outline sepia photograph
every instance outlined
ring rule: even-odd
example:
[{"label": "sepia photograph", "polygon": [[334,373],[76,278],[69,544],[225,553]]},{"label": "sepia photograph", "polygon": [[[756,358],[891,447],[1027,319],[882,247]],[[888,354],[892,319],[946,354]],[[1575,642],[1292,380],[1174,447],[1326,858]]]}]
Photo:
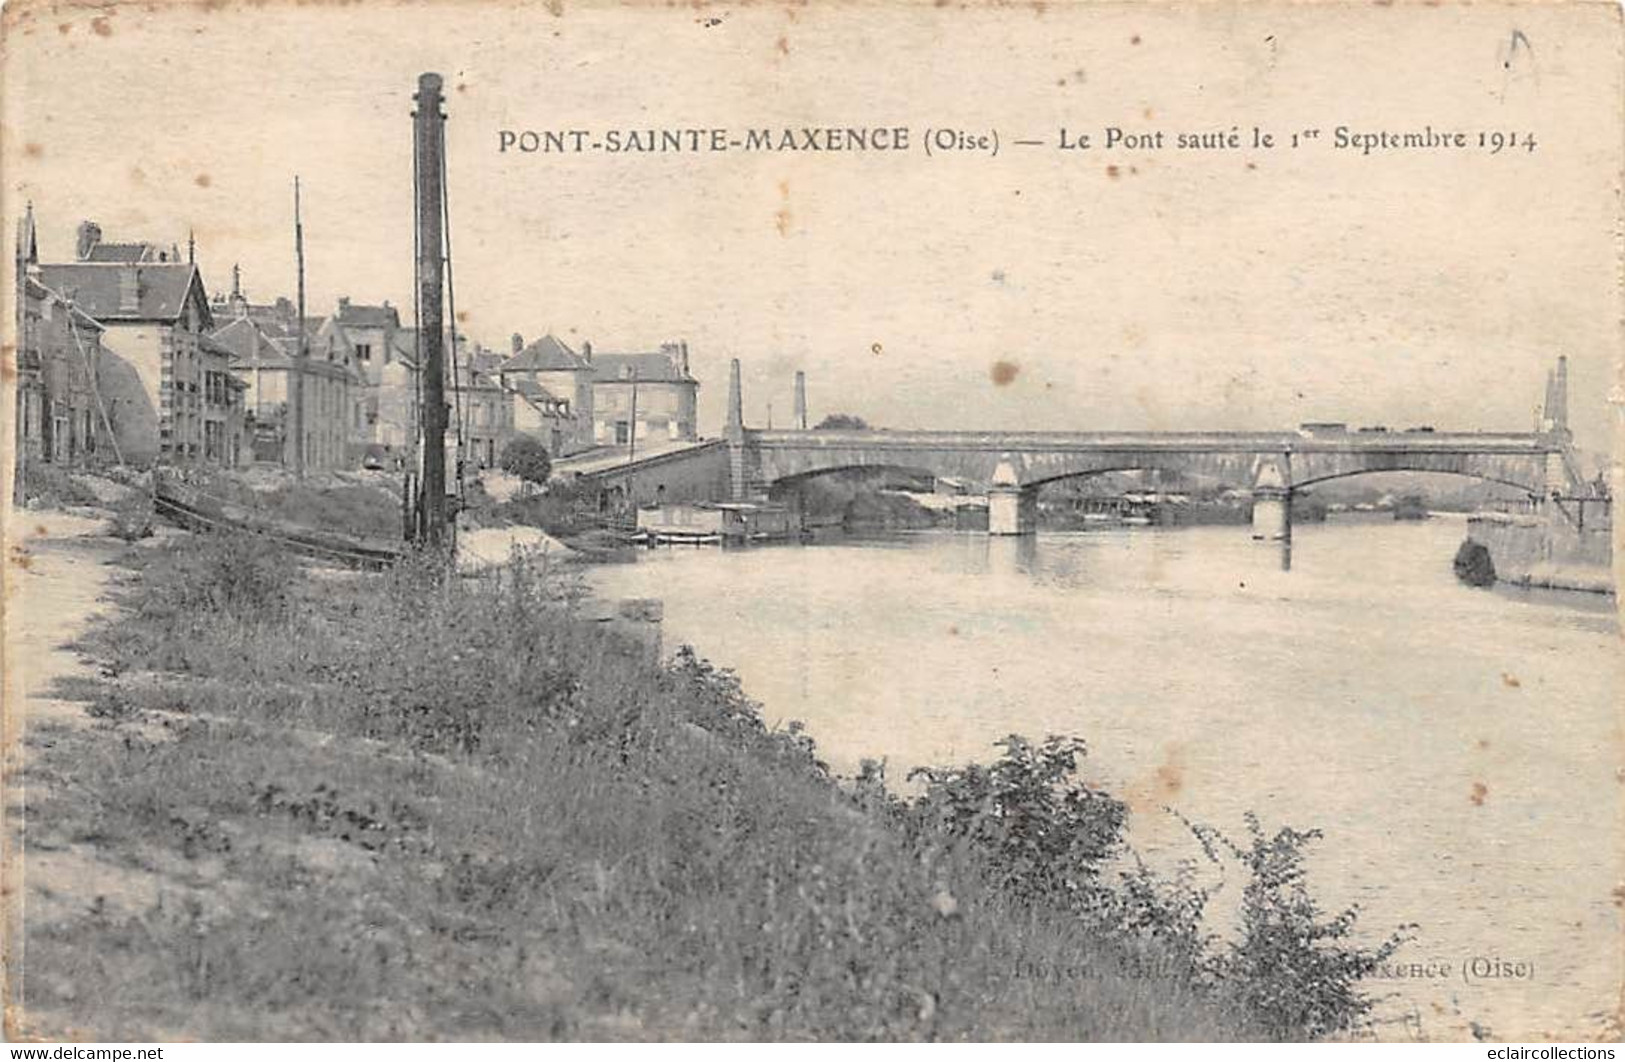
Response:
[{"label": "sepia photograph", "polygon": [[156,1060],[209,1043],[977,1042],[1471,1044],[1478,1058],[1599,1059],[1625,1037],[1625,694],[1612,505],[1625,429],[1625,36],[1619,3],[465,0],[12,0],[0,8],[0,211],[9,234],[0,393],[4,530],[4,1031],[14,1045],[127,1044],[126,1054],[21,1053],[11,1058]]}]

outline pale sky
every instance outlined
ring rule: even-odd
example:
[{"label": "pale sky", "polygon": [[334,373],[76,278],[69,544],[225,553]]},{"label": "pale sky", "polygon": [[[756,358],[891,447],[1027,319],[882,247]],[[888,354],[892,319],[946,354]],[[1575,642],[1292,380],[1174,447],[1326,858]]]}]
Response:
[{"label": "pale sky", "polygon": [[[813,417],[839,409],[896,428],[1286,428],[1308,419],[1449,429],[1528,429],[1555,355],[1570,355],[1573,421],[1582,446],[1609,445],[1607,396],[1619,351],[1620,30],[1614,6],[1160,7],[1037,5],[988,9],[895,4],[646,6],[574,5],[376,3],[52,10],[48,3],[10,4],[2,75],[7,223],[34,200],[45,258],[68,259],[79,219],[99,220],[108,239],[196,240],[210,291],[226,289],[236,261],[256,302],[294,293],[290,180],[303,177],[311,307],[329,312],[338,296],[411,306],[411,94],[421,70],[446,75],[456,299],[473,337],[503,348],[513,332],[621,351],[686,337],[701,386],[701,429],[721,429],[728,358],[744,359],[747,420],[788,423],[793,371],[805,368]],[[500,130],[904,125],[1001,133],[1001,154],[499,155]],[[1243,130],[1415,130],[1533,131],[1536,151],[1372,154],[1336,150],[1187,152],[1059,151],[1059,132]],[[1017,367],[1008,385],[990,379],[998,361]]]}]

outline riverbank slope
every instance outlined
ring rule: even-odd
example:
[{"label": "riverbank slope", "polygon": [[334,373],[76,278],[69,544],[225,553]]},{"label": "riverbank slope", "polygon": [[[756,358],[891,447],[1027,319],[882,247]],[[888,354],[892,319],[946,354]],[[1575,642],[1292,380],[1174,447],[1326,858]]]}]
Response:
[{"label": "riverbank slope", "polygon": [[[1165,955],[1107,937],[1062,907],[1011,890],[964,846],[926,843],[895,826],[895,812],[835,785],[798,729],[769,733],[731,678],[687,654],[663,668],[643,648],[577,619],[568,598],[523,564],[497,577],[460,581],[415,558],[382,576],[308,569],[252,540],[188,535],[185,545],[123,551],[112,587],[116,608],[77,643],[95,666],[39,670],[26,679],[25,879],[18,884],[27,976],[13,980],[8,1026],[14,1036],[134,1039],[707,1038],[951,1038],[1206,1039],[1248,1035],[1245,1022]],[[61,626],[41,635],[56,645],[91,614],[50,603],[54,597],[24,599]],[[52,725],[45,705],[75,717],[72,725]],[[40,874],[55,861],[72,863],[73,873]]]}]

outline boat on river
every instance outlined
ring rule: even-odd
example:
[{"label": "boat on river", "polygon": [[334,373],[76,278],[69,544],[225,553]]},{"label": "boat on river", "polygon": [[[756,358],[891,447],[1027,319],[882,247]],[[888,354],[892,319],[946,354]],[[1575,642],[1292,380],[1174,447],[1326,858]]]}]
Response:
[{"label": "boat on river", "polygon": [[735,545],[788,540],[797,533],[793,513],[785,506],[759,502],[676,502],[640,507],[634,540],[644,545]]}]

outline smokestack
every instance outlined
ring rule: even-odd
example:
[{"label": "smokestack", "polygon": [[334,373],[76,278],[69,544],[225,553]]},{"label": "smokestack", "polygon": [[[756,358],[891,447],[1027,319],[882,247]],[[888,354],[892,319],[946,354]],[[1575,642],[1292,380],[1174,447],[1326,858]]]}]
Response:
[{"label": "smokestack", "polygon": [[731,359],[730,370],[727,420],[727,430],[730,435],[743,432],[741,372],[741,364],[739,358]]},{"label": "smokestack", "polygon": [[1554,407],[1547,413],[1554,422],[1554,430],[1567,433],[1569,429],[1568,416],[1568,372],[1566,355],[1559,355],[1553,386]]},{"label": "smokestack", "polygon": [[592,342],[584,340],[581,345],[581,349],[582,356],[587,363],[591,364],[593,352]]},{"label": "smokestack", "polygon": [[793,418],[793,428],[800,430],[807,430],[806,380],[804,371],[798,370],[795,374]]},{"label": "smokestack", "polygon": [[690,376],[688,346],[686,340],[679,342],[680,356],[680,364],[681,376],[686,377]]},{"label": "smokestack", "polygon": [[1545,396],[1541,416],[1541,430],[1547,432],[1566,432],[1568,428],[1567,401],[1568,386],[1566,356],[1560,356],[1555,370],[1549,370],[1547,374]]},{"label": "smokestack", "polygon": [[89,220],[84,220],[79,225],[77,230],[76,251],[77,260],[84,261],[88,259],[93,248],[101,242],[102,230],[98,224]]}]

